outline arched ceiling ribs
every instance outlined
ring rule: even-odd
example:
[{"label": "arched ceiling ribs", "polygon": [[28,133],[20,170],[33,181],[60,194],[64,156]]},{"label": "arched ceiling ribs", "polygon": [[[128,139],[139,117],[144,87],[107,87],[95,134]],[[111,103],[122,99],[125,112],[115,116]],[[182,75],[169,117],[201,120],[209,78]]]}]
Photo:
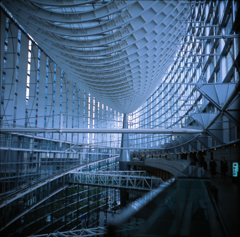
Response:
[{"label": "arched ceiling ribs", "polygon": [[179,47],[176,43],[187,25],[179,20],[189,12],[189,5],[184,2],[175,0],[167,1],[108,1],[104,2],[96,1],[67,1],[13,0],[3,0],[4,5],[56,64],[75,81],[100,101],[120,112],[127,113],[134,111],[148,98],[162,80],[164,73],[172,62],[173,58]]},{"label": "arched ceiling ribs", "polygon": [[[54,7],[52,6],[60,7],[58,6],[67,7],[73,7],[81,5],[90,4],[92,4],[96,2],[99,2],[99,0],[85,0],[85,1],[83,0],[80,2],[77,0],[70,1],[66,0],[58,1],[54,0],[32,0],[33,3],[40,4],[44,4],[45,6],[49,6]],[[108,0],[105,0],[105,2],[108,2]]]}]

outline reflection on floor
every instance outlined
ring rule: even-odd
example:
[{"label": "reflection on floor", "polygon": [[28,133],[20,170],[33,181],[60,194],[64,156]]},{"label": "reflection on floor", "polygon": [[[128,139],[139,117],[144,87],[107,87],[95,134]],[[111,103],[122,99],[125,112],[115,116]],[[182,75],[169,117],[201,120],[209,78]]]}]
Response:
[{"label": "reflection on floor", "polygon": [[240,227],[239,223],[240,217],[240,184],[238,183],[233,183],[232,181],[232,177],[228,177],[224,180],[221,176],[221,174],[217,174],[214,178],[211,179],[211,183],[217,187],[218,191],[218,201],[217,205],[219,209],[221,215],[228,231],[230,237],[236,237],[240,236]]}]

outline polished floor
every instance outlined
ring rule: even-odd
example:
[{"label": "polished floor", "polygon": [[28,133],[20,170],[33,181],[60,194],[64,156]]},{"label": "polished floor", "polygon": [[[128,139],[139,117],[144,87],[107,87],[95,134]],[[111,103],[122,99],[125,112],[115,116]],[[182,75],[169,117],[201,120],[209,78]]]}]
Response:
[{"label": "polished floor", "polygon": [[212,185],[216,186],[218,190],[218,200],[217,205],[222,218],[230,237],[239,237],[240,235],[240,183],[234,183],[232,179],[232,177],[226,177],[226,179],[221,178],[221,174],[217,174],[214,178],[211,178],[211,181]]}]

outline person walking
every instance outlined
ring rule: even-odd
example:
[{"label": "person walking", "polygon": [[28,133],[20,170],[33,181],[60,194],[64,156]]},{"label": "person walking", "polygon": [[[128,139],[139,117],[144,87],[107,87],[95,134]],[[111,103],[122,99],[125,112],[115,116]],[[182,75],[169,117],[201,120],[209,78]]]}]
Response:
[{"label": "person walking", "polygon": [[210,163],[209,167],[210,165],[210,170],[212,178],[214,178],[214,175],[216,175],[216,169],[217,165],[213,158],[211,158]]},{"label": "person walking", "polygon": [[228,167],[227,163],[224,156],[223,158],[222,156],[221,165],[222,178],[226,179],[226,172],[228,171]]}]

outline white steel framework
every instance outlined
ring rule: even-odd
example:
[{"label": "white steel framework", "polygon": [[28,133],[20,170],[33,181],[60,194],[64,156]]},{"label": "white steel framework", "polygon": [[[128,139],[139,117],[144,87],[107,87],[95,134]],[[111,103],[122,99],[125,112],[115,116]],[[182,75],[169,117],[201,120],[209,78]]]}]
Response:
[{"label": "white steel framework", "polygon": [[[154,168],[162,168],[174,174],[181,173],[178,165],[173,169],[174,162],[172,158],[180,159],[198,158],[199,162],[204,155],[207,162],[213,157],[218,164],[223,153],[229,166],[239,157],[240,127],[240,83],[239,79],[240,45],[239,35],[240,23],[239,1],[183,1],[172,0],[146,1],[72,0],[2,0],[1,4],[0,73],[1,104],[0,115],[0,154],[1,210],[0,223],[3,228],[0,235],[7,236],[17,234],[27,236],[38,233],[43,233],[83,227],[80,222],[84,218],[88,220],[91,226],[97,226],[99,210],[107,211],[109,196],[114,200],[118,191],[115,187],[125,188],[144,187],[148,189],[158,182],[151,177],[129,173],[93,173],[99,170],[117,170],[117,161],[102,161],[103,159],[120,155],[120,162],[148,159],[146,163]],[[79,182],[64,188],[63,184],[70,175]],[[82,164],[87,166],[64,176],[65,172]],[[83,186],[79,181],[81,172],[85,172],[81,179]],[[226,174],[232,176],[230,168]],[[216,172],[221,172],[219,164]],[[51,180],[53,176],[59,178]],[[99,160],[94,164],[90,163]]]},{"label": "white steel framework", "polygon": [[94,129],[74,128],[51,129],[47,128],[1,128],[1,132],[6,133],[16,132],[23,133],[120,133],[124,134],[133,133],[143,134],[147,133],[152,134],[197,134],[203,132],[203,130],[197,129],[178,128],[168,129],[107,129],[109,128],[101,129],[96,128]]},{"label": "white steel framework", "polygon": [[70,175],[70,182],[75,183],[73,184],[94,185],[106,187],[121,188],[131,189],[144,190],[151,190],[155,188],[159,187],[160,184],[164,184],[161,178],[159,178],[151,176],[146,176],[146,172],[139,172],[135,173],[130,171],[131,172],[124,172],[126,171],[121,172],[119,171],[115,172],[111,171],[113,172],[94,172],[96,173],[90,172],[71,172]]},{"label": "white steel framework", "polygon": [[167,67],[172,63],[171,59],[179,47],[175,44],[182,36],[186,29],[186,23],[180,21],[183,17],[187,17],[190,12],[190,3],[175,0],[167,1],[93,1],[80,2],[76,1],[71,4],[67,1],[38,1],[32,0],[22,1],[4,0],[3,3],[24,28],[62,69],[77,82],[100,100],[118,111],[124,113],[134,112],[155,89]]}]

